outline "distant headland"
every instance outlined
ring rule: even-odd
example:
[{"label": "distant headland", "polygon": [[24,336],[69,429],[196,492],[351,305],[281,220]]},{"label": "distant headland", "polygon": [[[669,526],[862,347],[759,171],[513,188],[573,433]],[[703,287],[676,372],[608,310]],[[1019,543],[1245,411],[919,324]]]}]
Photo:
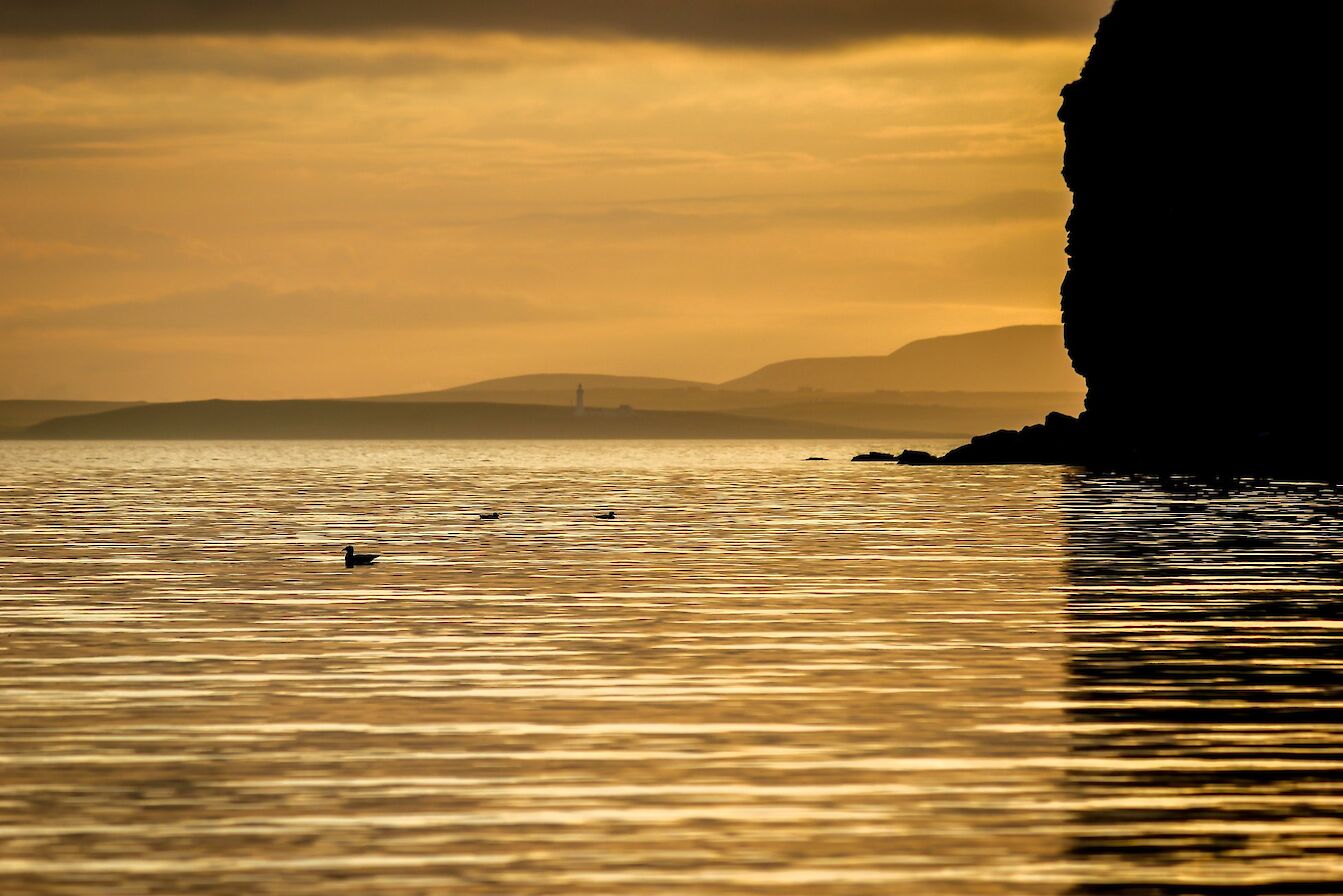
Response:
[{"label": "distant headland", "polygon": [[553,439],[688,438],[731,439],[836,438],[881,435],[878,430],[700,412],[595,410],[579,415],[566,407],[472,402],[387,402],[322,400],[244,401],[212,401],[142,404],[89,415],[69,416],[45,421],[23,430],[24,437],[42,439]]},{"label": "distant headland", "polygon": [[[888,355],[868,358],[820,358],[780,362],[726,383],[586,373],[533,374],[482,381],[442,390],[333,400],[207,401],[165,403],[0,401],[0,436],[33,439],[245,439],[694,438],[832,438],[861,437],[962,438],[987,428],[1023,425],[1056,408],[1081,411],[1081,380],[1069,369],[1060,326],[1023,326],[916,341]],[[582,385],[582,414],[575,414],[576,389]]]}]

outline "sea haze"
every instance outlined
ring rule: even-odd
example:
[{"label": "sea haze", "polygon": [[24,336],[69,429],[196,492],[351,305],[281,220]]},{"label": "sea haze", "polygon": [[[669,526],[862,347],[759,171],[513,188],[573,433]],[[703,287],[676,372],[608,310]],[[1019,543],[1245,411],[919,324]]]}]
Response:
[{"label": "sea haze", "polygon": [[[953,443],[795,442],[0,442],[0,728],[0,892],[93,896],[153,893],[229,894],[778,894],[818,896],[1158,893],[1328,893],[1343,851],[1343,728],[1340,724],[1343,497],[1336,488],[1287,483],[1222,492],[1036,467],[916,468],[846,462],[864,448],[945,450]],[[372,568],[344,569],[344,544],[383,555]]]}]

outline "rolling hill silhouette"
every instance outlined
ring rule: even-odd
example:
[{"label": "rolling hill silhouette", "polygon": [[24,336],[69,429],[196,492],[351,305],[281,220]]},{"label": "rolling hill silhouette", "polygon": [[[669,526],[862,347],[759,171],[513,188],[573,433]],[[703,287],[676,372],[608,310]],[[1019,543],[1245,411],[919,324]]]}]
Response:
[{"label": "rolling hill silhouette", "polygon": [[914,341],[886,356],[799,359],[772,364],[746,376],[724,383],[721,388],[739,390],[786,390],[809,389],[839,392],[883,390],[913,391],[1046,392],[1082,391],[1083,382],[1072,370],[1063,342],[1061,326],[1016,326],[1004,328]]},{"label": "rolling hill silhouette", "polygon": [[590,389],[633,391],[666,391],[683,389],[712,388],[711,384],[693,381],[653,377],[608,375],[587,373],[555,373],[551,374],[530,374],[491,379],[445,389],[422,392],[372,396],[363,400],[388,401],[459,401],[463,393],[526,393],[560,391],[571,395],[579,382]]},{"label": "rolling hill silhouette", "polygon": [[87,401],[69,400],[38,400],[15,399],[11,400],[0,400],[0,431],[23,429],[46,420],[64,416],[90,414],[143,403],[141,402]]},{"label": "rolling hill silhouette", "polygon": [[883,391],[919,392],[1044,393],[1081,393],[1085,383],[1074,373],[1064,348],[1062,327],[1054,325],[1009,327],[912,341],[887,356],[792,359],[771,364],[747,375],[718,384],[662,378],[589,374],[534,374],[487,380],[441,390],[367,397],[379,401],[457,401],[463,393],[489,393],[519,396],[557,391],[571,393],[580,381],[588,390],[630,393],[685,390],[764,391],[794,392],[801,390],[847,393]]},{"label": "rolling hill silhouette", "polygon": [[[721,385],[667,378],[592,374],[536,374],[492,379],[436,391],[332,400],[178,402],[120,409],[116,404],[17,403],[9,434],[35,438],[751,438],[869,435],[958,438],[991,428],[1021,427],[1054,409],[1081,411],[1081,393],[1061,351],[1059,327],[1016,327],[914,342],[886,357],[787,360]],[[572,413],[575,387],[582,382],[593,415],[577,420]],[[42,407],[52,406],[44,421]]]}]

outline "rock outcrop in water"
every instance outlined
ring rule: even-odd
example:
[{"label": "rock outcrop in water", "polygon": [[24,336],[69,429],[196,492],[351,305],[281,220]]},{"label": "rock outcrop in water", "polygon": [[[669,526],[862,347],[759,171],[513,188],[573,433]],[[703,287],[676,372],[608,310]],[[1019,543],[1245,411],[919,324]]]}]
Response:
[{"label": "rock outcrop in water", "polygon": [[1336,474],[1342,466],[1326,435],[1340,380],[1339,365],[1327,350],[1336,321],[1329,225],[1336,180],[1323,132],[1331,121],[1333,74],[1324,72],[1326,30],[1316,6],[1119,0],[1102,24],[1080,79],[1064,88],[1061,114],[1067,142],[1063,173],[1075,199],[1068,227],[1069,270],[1061,291],[1065,341],[1075,368],[1088,381],[1087,411],[1072,425],[1057,419],[1022,431],[981,437],[941,460],[952,463],[1073,463],[1099,467]]},{"label": "rock outcrop in water", "polygon": [[889,463],[898,461],[897,456],[887,453],[874,451],[858,455],[853,458],[853,462],[868,462]]}]

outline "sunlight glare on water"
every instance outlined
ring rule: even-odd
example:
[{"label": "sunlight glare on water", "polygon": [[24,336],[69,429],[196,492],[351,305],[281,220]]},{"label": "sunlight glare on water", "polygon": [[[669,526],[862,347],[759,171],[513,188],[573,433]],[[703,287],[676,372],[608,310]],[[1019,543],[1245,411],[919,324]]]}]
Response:
[{"label": "sunlight glare on water", "polygon": [[[0,891],[9,894],[791,894],[1090,894],[1337,893],[1343,874],[1343,495],[1334,487],[1281,483],[1222,493],[1046,468],[913,468],[846,462],[867,445],[798,443],[0,443]],[[339,551],[347,542],[384,556],[371,568],[344,569]]]}]

